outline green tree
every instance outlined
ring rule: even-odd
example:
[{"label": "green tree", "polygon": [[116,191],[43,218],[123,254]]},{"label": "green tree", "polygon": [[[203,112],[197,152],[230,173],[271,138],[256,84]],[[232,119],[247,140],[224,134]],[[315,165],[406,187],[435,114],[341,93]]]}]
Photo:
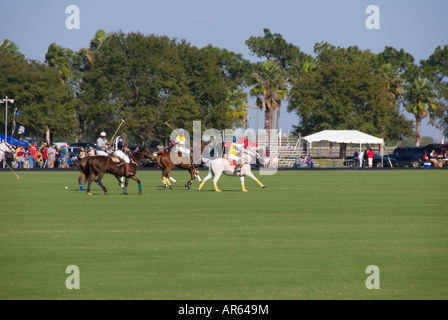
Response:
[{"label": "green tree", "polygon": [[287,88],[285,82],[285,73],[278,63],[272,60],[268,60],[259,64],[258,67],[252,76],[255,81],[250,93],[251,95],[256,97],[256,103],[257,107],[265,110],[265,123],[264,127],[270,139],[269,135],[270,129],[274,129],[275,111],[280,109],[281,105],[281,101],[287,97]]},{"label": "green tree", "polygon": [[72,133],[74,129],[76,121],[74,115],[74,98],[70,89],[62,84],[58,71],[45,65],[37,61],[31,61],[25,60],[23,56],[8,56],[4,57],[0,57],[0,94],[3,95],[7,94],[15,99],[17,108],[20,110],[20,124],[26,127],[28,134],[48,141],[49,143],[53,136],[69,137]]},{"label": "green tree", "polygon": [[437,95],[436,99],[440,106],[430,116],[431,122],[436,128],[441,130],[446,138],[448,138],[448,44],[443,47],[438,46],[427,60],[420,61],[420,64],[423,71],[423,75],[430,81]]},{"label": "green tree", "polygon": [[403,133],[410,133],[411,124],[399,111],[398,107],[392,102],[392,98],[387,92],[388,81],[383,75],[378,73],[369,65],[353,61],[349,63],[320,63],[314,72],[310,73],[303,72],[301,76],[294,80],[290,93],[288,111],[294,111],[299,117],[299,125],[295,126],[297,134],[307,135],[319,131],[328,129],[343,130],[359,130],[374,135],[380,135],[386,140],[399,138]]},{"label": "green tree", "polygon": [[4,39],[0,44],[0,57],[2,57],[12,55],[22,55],[19,50],[19,48],[14,41],[8,40],[10,39]]},{"label": "green tree", "polygon": [[251,54],[260,58],[265,58],[268,60],[272,60],[277,61],[279,65],[285,71],[298,62],[307,59],[307,55],[302,52],[299,47],[287,42],[282,36],[281,34],[275,33],[273,35],[269,29],[263,29],[264,36],[252,36],[245,42],[251,52]]},{"label": "green tree", "polygon": [[[252,78],[250,94],[257,97],[256,103],[257,107],[265,110],[265,130],[274,129],[274,123],[276,123],[276,128],[279,129],[279,120],[281,112],[281,101],[288,97],[288,88],[287,84],[290,80],[290,76],[294,71],[295,68],[300,68],[305,62],[310,61],[310,57],[302,52],[299,47],[289,43],[278,33],[271,33],[269,29],[263,29],[264,35],[257,37],[253,36],[246,40],[246,44],[253,55],[259,58],[266,58],[265,62],[257,64],[255,70],[252,74]],[[275,111],[277,111],[277,119],[275,122]]]},{"label": "green tree", "polygon": [[407,103],[405,109],[414,115],[416,120],[415,132],[416,136],[415,140],[416,146],[420,146],[421,134],[421,126],[422,120],[428,116],[432,112],[436,112],[439,106],[439,104],[436,99],[437,99],[437,95],[430,83],[426,79],[418,78],[410,82],[406,87],[406,91],[405,98]]},{"label": "green tree", "polygon": [[201,120],[204,127],[225,128],[232,125],[234,121],[227,98],[228,84],[216,56],[210,52],[191,46],[185,41],[152,35],[146,36],[140,33],[125,34],[121,32],[111,34],[94,55],[93,63],[85,73],[81,87],[82,102],[87,106],[86,116],[87,126],[93,135],[103,130],[114,131],[123,118],[127,123],[121,128],[134,137],[137,144],[154,138],[167,141],[171,130],[163,124],[167,121],[174,127],[183,127],[191,132],[193,120]]}]

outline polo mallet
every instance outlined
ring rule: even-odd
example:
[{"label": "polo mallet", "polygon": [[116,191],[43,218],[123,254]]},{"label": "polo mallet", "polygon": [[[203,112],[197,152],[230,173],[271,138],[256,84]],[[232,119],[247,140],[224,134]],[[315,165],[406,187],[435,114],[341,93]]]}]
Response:
[{"label": "polo mallet", "polygon": [[111,141],[113,141],[114,138],[118,131],[122,125],[124,122],[125,124],[125,120],[121,119],[121,122],[119,126],[116,131],[112,137]]},{"label": "polo mallet", "polygon": [[167,120],[164,124],[166,125],[171,129],[177,134],[179,134],[177,130],[176,130],[169,124],[168,124]]},{"label": "polo mallet", "polygon": [[5,158],[4,161],[4,162],[8,167],[15,175],[17,178],[17,180],[21,179],[21,177],[19,177],[9,165],[6,160]]}]

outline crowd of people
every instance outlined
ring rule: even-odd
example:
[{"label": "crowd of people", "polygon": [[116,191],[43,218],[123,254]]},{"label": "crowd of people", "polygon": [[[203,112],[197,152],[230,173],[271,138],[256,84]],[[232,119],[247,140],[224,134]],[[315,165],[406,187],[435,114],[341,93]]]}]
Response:
[{"label": "crowd of people", "polygon": [[309,154],[306,158],[302,155],[300,155],[296,160],[293,166],[294,168],[303,167],[315,168],[314,162],[311,156]]},{"label": "crowd of people", "polygon": [[14,168],[72,168],[78,160],[86,156],[94,156],[99,155],[106,156],[112,154],[122,159],[126,165],[126,169],[130,174],[129,167],[130,160],[127,154],[130,151],[127,147],[126,138],[123,136],[117,136],[114,140],[112,144],[107,140],[105,132],[101,132],[100,136],[97,141],[97,147],[96,149],[91,146],[88,149],[81,146],[79,152],[76,154],[69,152],[67,145],[58,145],[44,143],[39,149],[33,144],[27,147],[21,146],[17,146],[14,153],[12,154],[12,158],[4,157],[10,166]]},{"label": "crowd of people", "polygon": [[71,155],[67,149],[67,146],[63,145],[59,147],[53,144],[44,143],[39,149],[33,144],[27,147],[21,146],[17,146],[14,154],[12,154],[12,159],[2,159],[2,161],[8,161],[9,165],[14,168],[27,168],[31,169],[36,168],[72,168],[75,160],[80,156]]}]

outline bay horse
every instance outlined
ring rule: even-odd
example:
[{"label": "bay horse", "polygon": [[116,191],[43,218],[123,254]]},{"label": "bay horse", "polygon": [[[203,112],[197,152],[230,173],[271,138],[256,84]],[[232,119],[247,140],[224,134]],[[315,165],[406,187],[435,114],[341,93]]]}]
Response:
[{"label": "bay horse", "polygon": [[[172,159],[172,153],[176,153],[176,151],[172,150],[172,147],[168,147],[168,148],[152,155],[151,159],[156,160],[159,167],[162,171],[161,177],[164,184],[164,188],[168,187],[172,190],[171,184],[169,180],[170,176],[170,171],[175,167],[189,171],[190,175],[190,179],[185,185],[186,188],[190,189],[192,183],[197,176],[199,180],[200,179],[198,170],[196,165],[192,164],[192,159],[189,157],[182,157],[180,151],[177,155],[173,155],[177,161],[173,162]],[[201,155],[204,148],[207,146],[206,142],[201,140]],[[193,154],[193,148],[194,147],[190,146],[190,153]]]},{"label": "bay horse", "polygon": [[[80,173],[80,175],[78,179],[78,183],[80,188],[80,191],[85,191],[83,187],[83,182],[87,182],[86,173],[86,169],[87,163],[92,156],[86,156],[77,161],[76,165],[78,166]],[[118,185],[122,188],[124,188],[124,185],[119,175],[114,175],[118,182]]]},{"label": "bay horse", "polygon": [[132,175],[126,177],[126,171],[124,163],[120,160],[116,160],[112,157],[104,156],[93,156],[86,160],[85,169],[85,177],[84,179],[88,181],[87,190],[87,194],[91,195],[90,188],[91,182],[94,181],[101,187],[105,195],[107,195],[107,190],[101,180],[106,173],[114,175],[119,181],[119,177],[125,177],[125,184],[123,188],[123,193],[127,195],[127,187],[129,179],[135,180],[138,185],[139,195],[143,194],[140,180],[136,176],[138,165],[144,157],[151,157],[151,152],[145,147],[143,147],[135,151],[130,157],[131,158],[130,169],[133,173]]}]

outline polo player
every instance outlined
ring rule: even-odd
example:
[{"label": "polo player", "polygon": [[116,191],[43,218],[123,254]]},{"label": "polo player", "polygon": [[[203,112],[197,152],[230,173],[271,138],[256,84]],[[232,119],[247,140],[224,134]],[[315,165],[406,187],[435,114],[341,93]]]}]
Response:
[{"label": "polo player", "polygon": [[130,171],[130,157],[125,153],[131,150],[127,148],[127,144],[124,141],[123,137],[121,136],[117,136],[114,141],[113,150],[113,154],[123,160],[125,164],[126,174],[126,176],[130,176],[134,174]]},{"label": "polo player", "polygon": [[177,135],[173,143],[174,147],[174,151],[179,152],[181,152],[183,155],[190,156],[190,150],[186,148],[186,139],[184,136],[184,132],[181,128],[178,132],[178,137]]},{"label": "polo player", "polygon": [[229,160],[235,161],[236,165],[234,170],[235,172],[239,172],[241,170],[242,164],[243,166],[241,159],[236,155],[243,149],[244,145],[245,144],[240,144],[236,143],[238,138],[234,137],[232,143],[229,148],[228,157]]}]

